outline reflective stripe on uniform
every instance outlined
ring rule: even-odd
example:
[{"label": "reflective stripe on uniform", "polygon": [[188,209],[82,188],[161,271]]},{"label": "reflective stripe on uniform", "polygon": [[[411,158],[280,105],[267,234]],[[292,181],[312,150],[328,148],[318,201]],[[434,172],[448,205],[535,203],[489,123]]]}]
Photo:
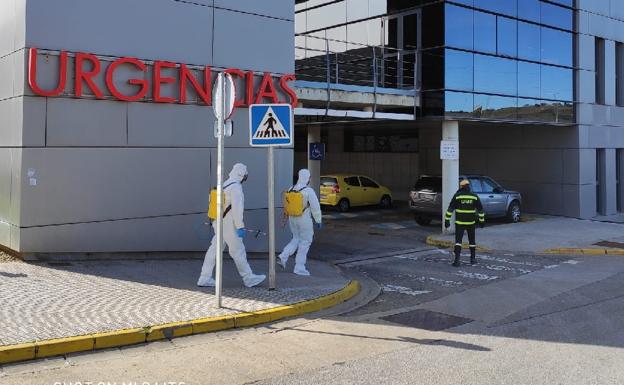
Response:
[{"label": "reflective stripe on uniform", "polygon": [[473,225],[477,222],[473,221],[471,222],[455,221],[456,224],[461,225],[467,226],[472,225]]},{"label": "reflective stripe on uniform", "polygon": [[448,211],[446,212],[446,216],[449,220],[452,216],[452,213]]},{"label": "reflective stripe on uniform", "polygon": [[480,218],[481,217],[484,217],[486,215],[483,213],[479,213]]},{"label": "reflective stripe on uniform", "polygon": [[468,214],[472,214],[476,213],[476,210],[468,210],[456,209],[455,211],[458,213]]},{"label": "reflective stripe on uniform", "polygon": [[466,199],[471,200],[475,200],[479,199],[475,196],[464,195],[460,195],[456,197],[456,200],[461,200]]}]

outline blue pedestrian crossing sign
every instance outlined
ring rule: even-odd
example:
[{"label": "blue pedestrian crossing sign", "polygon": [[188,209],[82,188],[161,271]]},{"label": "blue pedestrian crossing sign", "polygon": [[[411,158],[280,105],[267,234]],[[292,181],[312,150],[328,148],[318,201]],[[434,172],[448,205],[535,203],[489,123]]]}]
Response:
[{"label": "blue pedestrian crossing sign", "polygon": [[255,147],[290,146],[293,142],[293,121],[291,104],[257,104],[250,106],[249,110],[250,130],[250,146]]}]

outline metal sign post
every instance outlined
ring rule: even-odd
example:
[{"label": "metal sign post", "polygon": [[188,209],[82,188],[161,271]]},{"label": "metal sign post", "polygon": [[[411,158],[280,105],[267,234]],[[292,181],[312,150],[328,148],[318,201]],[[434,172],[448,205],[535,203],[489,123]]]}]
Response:
[{"label": "metal sign post", "polygon": [[259,104],[250,106],[249,112],[250,120],[250,145],[253,147],[268,147],[268,159],[267,163],[268,173],[268,196],[269,272],[269,290],[276,289],[275,211],[275,180],[274,147],[283,146],[291,146],[293,142],[293,124],[292,109],[290,105],[286,104]]},{"label": "metal sign post", "polygon": [[275,239],[275,215],[274,172],[274,147],[268,147],[268,205],[269,243],[269,290],[273,290],[276,289],[276,262]]},{"label": "metal sign post", "polygon": [[215,293],[216,301],[216,307],[221,308],[222,304],[223,236],[223,208],[224,204],[223,199],[223,176],[224,139],[226,123],[229,119],[234,107],[235,91],[233,80],[231,75],[220,72],[216,80],[213,89],[213,108],[216,120],[215,133],[217,140],[217,202],[216,237]]}]

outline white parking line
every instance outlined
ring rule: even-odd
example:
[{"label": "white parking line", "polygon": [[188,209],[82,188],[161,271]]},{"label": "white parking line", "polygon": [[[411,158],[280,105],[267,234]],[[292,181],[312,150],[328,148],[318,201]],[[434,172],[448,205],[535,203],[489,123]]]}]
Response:
[{"label": "white parking line", "polygon": [[562,262],[562,263],[574,265],[581,263],[581,261],[573,260],[569,260]]},{"label": "white parking line", "polygon": [[493,261],[501,263],[506,263],[515,265],[519,265],[537,267],[541,267],[541,265],[539,264],[528,262],[522,261],[518,261],[510,260],[505,258],[493,257],[493,256],[477,254],[477,257],[480,259],[489,261]]},{"label": "white parking line", "polygon": [[460,270],[455,273],[455,275],[456,275],[464,278],[482,280],[491,281],[495,280],[499,278],[498,276],[490,276],[485,274],[479,273],[473,273]]},{"label": "white parking line", "polygon": [[397,292],[401,294],[411,295],[412,296],[416,296],[431,293],[431,291],[423,290],[421,291],[415,290],[405,287],[393,285],[383,285],[381,289],[385,292]]},{"label": "white parking line", "polygon": [[428,282],[442,286],[447,287],[454,287],[463,285],[463,282],[459,281],[453,281],[432,277],[428,277],[422,276],[418,277],[416,276],[411,277],[417,281],[418,281],[423,283]]}]

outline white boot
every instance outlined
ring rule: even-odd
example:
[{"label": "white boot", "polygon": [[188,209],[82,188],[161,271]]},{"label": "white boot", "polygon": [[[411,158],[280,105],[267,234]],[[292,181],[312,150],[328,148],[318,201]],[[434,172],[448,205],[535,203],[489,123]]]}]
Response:
[{"label": "white boot", "polygon": [[246,287],[252,287],[256,286],[261,283],[266,279],[266,275],[260,275],[252,274],[243,278],[243,282]]},{"label": "white boot", "polygon": [[279,256],[278,254],[277,262],[285,271],[287,263],[288,259],[288,256],[287,256],[283,258],[281,254]]},{"label": "white boot", "polygon": [[215,287],[216,283],[215,281],[212,277],[204,276],[200,276],[200,277],[197,283],[197,286],[204,287]]},{"label": "white boot", "polygon": [[296,265],[293,272],[294,272],[294,274],[302,276],[309,276],[311,275],[309,271],[305,268],[305,265]]}]

